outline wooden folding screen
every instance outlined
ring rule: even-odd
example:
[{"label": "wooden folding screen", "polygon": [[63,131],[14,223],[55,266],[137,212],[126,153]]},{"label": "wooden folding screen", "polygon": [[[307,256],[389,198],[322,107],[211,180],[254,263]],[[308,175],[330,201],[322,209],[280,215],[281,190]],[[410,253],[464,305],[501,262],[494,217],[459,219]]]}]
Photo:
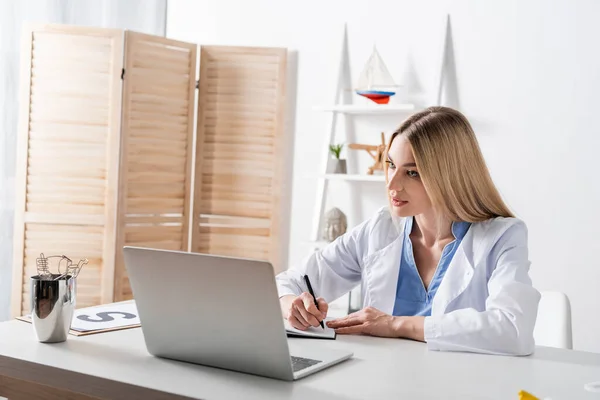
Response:
[{"label": "wooden folding screen", "polygon": [[276,270],[280,270],[279,249],[284,244],[279,241],[279,206],[281,191],[282,155],[282,144],[287,53],[285,49],[209,46],[201,46],[195,174],[194,219],[192,235],[192,251],[198,252],[267,260],[273,263]]},{"label": "wooden folding screen", "polygon": [[[77,308],[133,298],[121,252],[124,245],[188,251],[194,251],[271,260],[278,269],[278,238],[282,133],[287,51],[280,49],[229,47],[202,47],[198,106],[195,110],[197,45],[129,31],[56,25],[37,25],[26,27],[22,49],[20,115],[14,236],[12,315],[17,316],[30,312],[29,278],[36,274],[36,259],[41,253],[89,260],[78,277]],[[194,148],[193,120],[197,110],[198,130]]]},{"label": "wooden folding screen", "polygon": [[87,258],[89,262],[78,277],[77,306],[82,307],[110,302],[131,297],[122,257],[122,246],[127,244],[151,247],[187,250],[191,188],[191,169],[196,57],[196,46],[156,37],[118,30],[85,28],[60,25],[42,25],[25,28],[23,49],[20,130],[17,161],[17,179],[14,246],[12,315],[22,315],[30,310],[29,277],[36,274],[36,258],[40,256],[65,255],[74,259]]}]

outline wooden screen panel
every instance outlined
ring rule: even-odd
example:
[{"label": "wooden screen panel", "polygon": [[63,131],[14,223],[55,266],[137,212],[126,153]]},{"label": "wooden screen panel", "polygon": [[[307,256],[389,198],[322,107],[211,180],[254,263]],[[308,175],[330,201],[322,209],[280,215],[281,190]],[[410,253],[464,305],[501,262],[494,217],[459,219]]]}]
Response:
[{"label": "wooden screen panel", "polygon": [[123,34],[119,30],[85,28],[56,25],[32,25],[24,29],[21,66],[20,126],[17,155],[17,188],[15,209],[12,314],[16,316],[30,311],[29,277],[37,273],[35,260],[42,252],[46,255],[66,255],[75,261],[87,257],[90,262],[82,269],[77,290],[77,307],[85,307],[113,300],[106,297],[102,289],[110,285],[114,258],[116,197],[116,169],[118,164],[119,144]]},{"label": "wooden screen panel", "polygon": [[132,294],[122,254],[122,247],[126,245],[188,251],[193,147],[193,130],[197,45],[134,32],[127,32],[125,39],[125,68],[123,94],[122,147],[120,177],[118,223],[118,238],[116,260],[115,301],[131,299]]},{"label": "wooden screen panel", "polygon": [[192,235],[192,250],[196,252],[261,259],[272,262],[276,270],[280,270],[279,247],[286,244],[278,241],[281,186],[281,165],[287,53],[286,49],[216,46],[201,47],[195,174],[194,217]]}]

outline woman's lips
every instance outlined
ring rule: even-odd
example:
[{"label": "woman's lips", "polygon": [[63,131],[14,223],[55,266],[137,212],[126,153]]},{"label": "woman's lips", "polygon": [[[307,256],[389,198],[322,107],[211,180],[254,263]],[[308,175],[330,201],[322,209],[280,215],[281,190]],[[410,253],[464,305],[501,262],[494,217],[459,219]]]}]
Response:
[{"label": "woman's lips", "polygon": [[407,204],[408,202],[409,201],[404,201],[396,198],[392,198],[392,202],[393,206],[397,207],[401,207]]}]

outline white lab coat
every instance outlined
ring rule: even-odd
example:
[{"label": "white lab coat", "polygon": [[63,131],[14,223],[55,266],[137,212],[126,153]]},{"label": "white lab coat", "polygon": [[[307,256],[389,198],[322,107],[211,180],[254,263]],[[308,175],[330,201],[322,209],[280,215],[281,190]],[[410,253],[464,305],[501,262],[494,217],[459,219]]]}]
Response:
[{"label": "white lab coat", "polygon": [[[472,224],[457,250],[434,297],[431,314],[424,320],[424,338],[430,350],[461,351],[509,355],[527,355],[533,353],[535,345],[533,335],[540,294],[533,286],[529,274],[527,226],[517,218],[498,218]],[[307,290],[301,277],[307,273],[316,296],[330,302],[345,294],[361,282],[364,307],[371,306],[389,314],[393,313],[403,242],[404,218],[393,218],[385,206],[376,215],[335,240],[321,251],[311,254],[305,262],[279,274],[276,278],[279,295],[293,294],[298,295]]]}]

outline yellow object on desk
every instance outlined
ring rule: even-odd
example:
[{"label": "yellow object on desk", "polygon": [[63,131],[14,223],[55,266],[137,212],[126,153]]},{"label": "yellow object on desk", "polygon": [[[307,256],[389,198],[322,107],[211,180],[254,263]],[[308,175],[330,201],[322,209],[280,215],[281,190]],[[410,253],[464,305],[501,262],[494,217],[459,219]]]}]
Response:
[{"label": "yellow object on desk", "polygon": [[527,392],[523,390],[522,389],[519,393],[519,400],[540,400],[540,399]]}]

